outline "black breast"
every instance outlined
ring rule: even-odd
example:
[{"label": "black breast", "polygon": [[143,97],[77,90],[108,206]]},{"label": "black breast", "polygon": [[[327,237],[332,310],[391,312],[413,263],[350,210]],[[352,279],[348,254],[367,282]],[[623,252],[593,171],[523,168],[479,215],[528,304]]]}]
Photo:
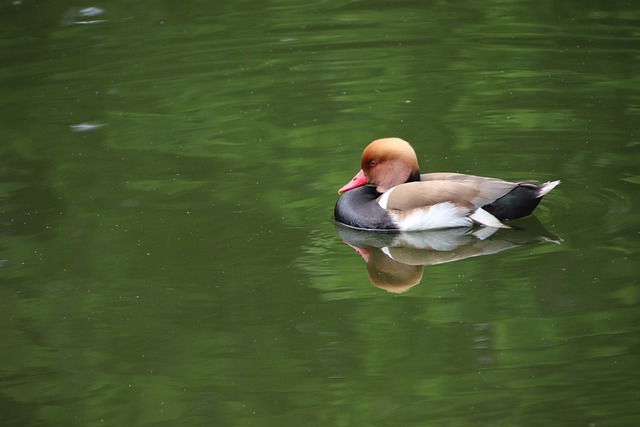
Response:
[{"label": "black breast", "polygon": [[343,193],[336,203],[334,211],[334,217],[336,221],[349,227],[361,229],[374,230],[397,230],[397,226],[385,209],[381,208],[375,200],[381,195],[372,186],[361,186]]}]

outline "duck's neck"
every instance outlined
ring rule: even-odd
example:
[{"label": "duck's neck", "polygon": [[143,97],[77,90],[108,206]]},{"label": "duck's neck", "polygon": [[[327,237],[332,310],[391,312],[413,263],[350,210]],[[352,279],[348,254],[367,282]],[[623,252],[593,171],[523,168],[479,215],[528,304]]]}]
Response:
[{"label": "duck's neck", "polygon": [[418,169],[409,176],[406,182],[411,182],[420,181],[421,179],[421,175]]}]

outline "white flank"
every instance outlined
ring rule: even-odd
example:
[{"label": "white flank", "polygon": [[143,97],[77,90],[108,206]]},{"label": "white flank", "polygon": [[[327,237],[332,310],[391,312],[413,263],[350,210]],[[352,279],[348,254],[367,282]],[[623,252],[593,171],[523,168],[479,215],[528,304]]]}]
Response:
[{"label": "white flank", "polygon": [[444,202],[432,206],[428,209],[416,209],[401,217],[398,215],[394,215],[400,229],[404,231],[412,231],[427,230],[445,228],[471,226],[472,220],[467,216],[468,210],[464,208],[457,207],[451,202]]},{"label": "white flank", "polygon": [[537,194],[537,197],[542,197],[547,194],[557,186],[560,182],[558,179],[557,181],[547,182],[543,184]]},{"label": "white flank", "polygon": [[482,208],[478,208],[474,213],[470,215],[471,219],[478,224],[490,227],[503,228],[512,228],[502,223],[494,216]]}]

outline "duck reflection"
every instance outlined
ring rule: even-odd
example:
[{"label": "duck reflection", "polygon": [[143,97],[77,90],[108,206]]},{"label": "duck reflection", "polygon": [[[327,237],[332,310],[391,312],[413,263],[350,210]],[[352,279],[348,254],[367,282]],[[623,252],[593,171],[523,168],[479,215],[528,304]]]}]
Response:
[{"label": "duck reflection", "polygon": [[341,239],[359,253],[366,263],[370,281],[375,286],[393,293],[402,293],[421,282],[425,266],[448,263],[478,256],[494,254],[529,243],[544,242],[559,243],[559,239],[548,232],[534,217],[526,222],[526,228],[501,229],[488,227],[476,228],[456,228],[418,232],[398,233],[385,233],[357,230],[336,223],[336,230]]}]

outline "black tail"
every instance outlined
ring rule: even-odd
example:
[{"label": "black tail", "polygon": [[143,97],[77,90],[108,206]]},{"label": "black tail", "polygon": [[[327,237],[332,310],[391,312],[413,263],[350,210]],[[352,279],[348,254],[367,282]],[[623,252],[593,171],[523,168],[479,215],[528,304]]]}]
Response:
[{"label": "black tail", "polygon": [[544,195],[545,195],[558,185],[560,181],[554,181],[538,185],[523,183],[520,184],[508,193],[490,204],[483,206],[483,209],[489,212],[501,221],[508,220],[512,220],[530,215],[535,209]]}]

